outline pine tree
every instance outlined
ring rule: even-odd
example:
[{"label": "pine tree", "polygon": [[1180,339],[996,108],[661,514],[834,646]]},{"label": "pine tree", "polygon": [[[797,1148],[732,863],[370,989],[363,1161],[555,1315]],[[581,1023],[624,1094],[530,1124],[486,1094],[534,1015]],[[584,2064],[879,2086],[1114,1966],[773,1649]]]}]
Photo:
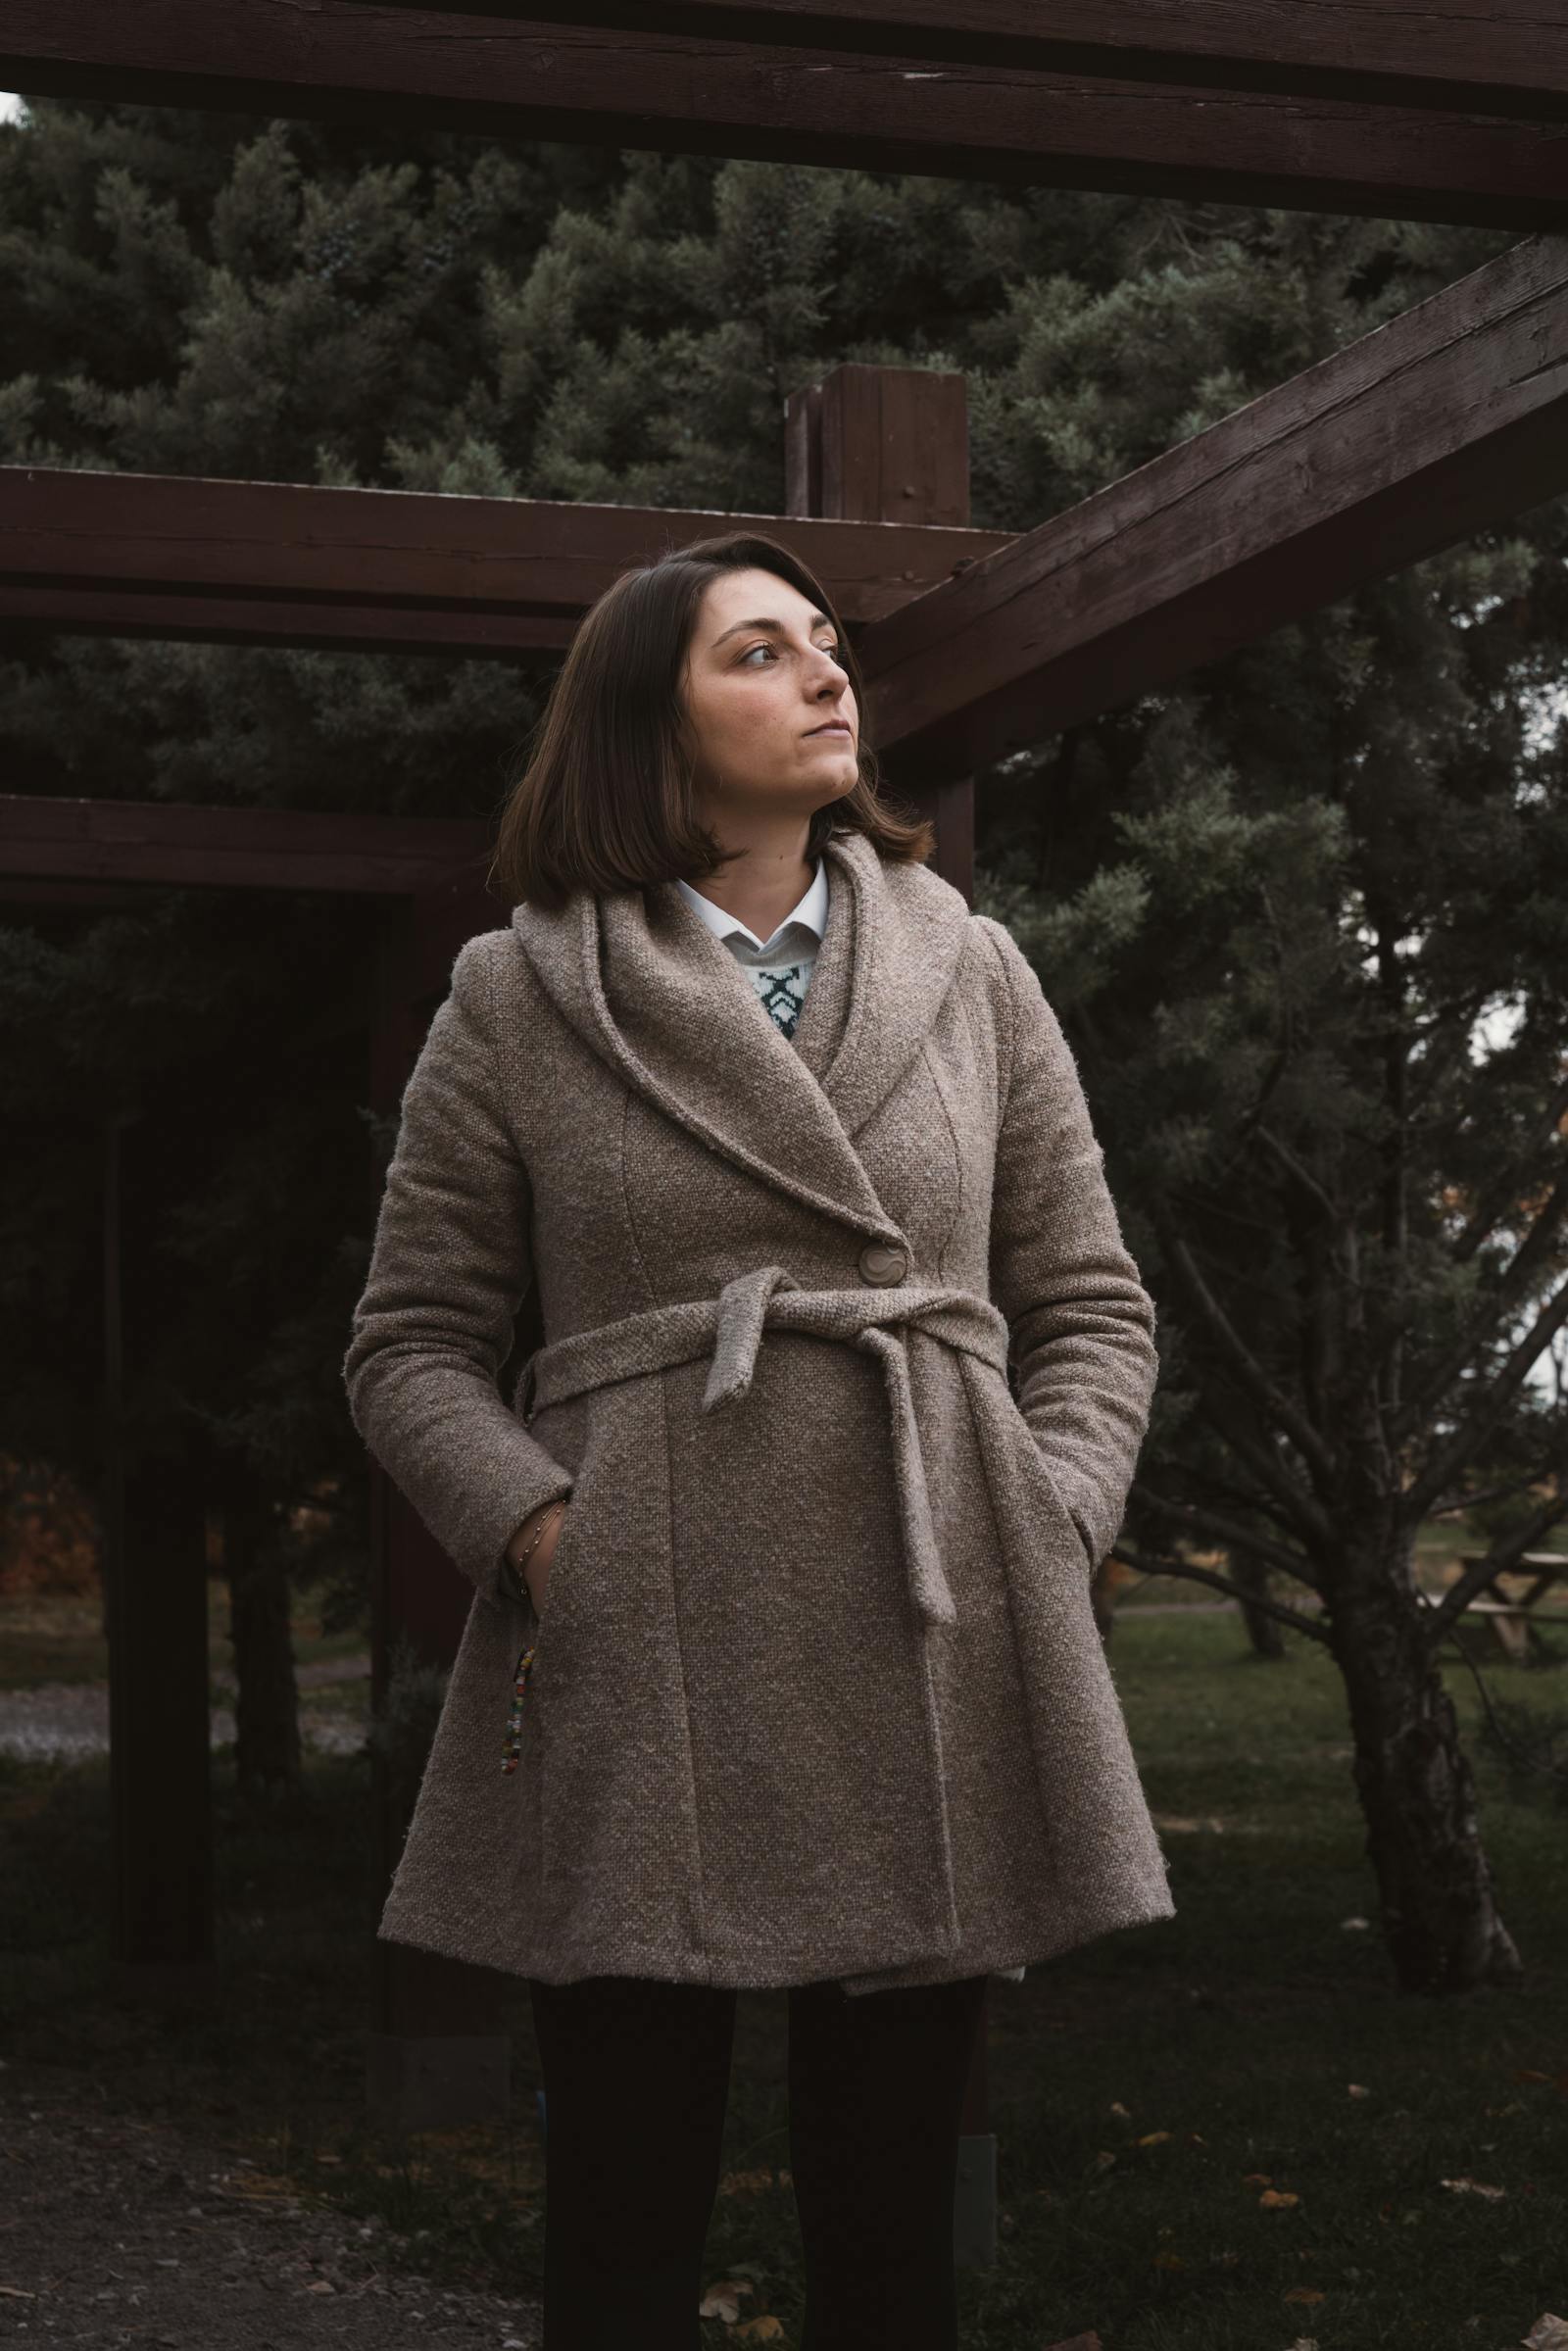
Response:
[{"label": "pine tree", "polygon": [[[1140,1259],[1161,1306],[1162,1388],[1124,1531],[1123,1555],[1145,1569],[1199,1578],[1256,1604],[1238,1558],[1275,1570],[1275,1614],[1328,1647],[1343,1675],[1384,1930],[1400,1984],[1427,1992],[1511,1979],[1520,1962],[1494,1899],[1469,1771],[1438,1658],[1458,1607],[1568,1517],[1568,1410],[1527,1375],[1568,1321],[1568,738],[1553,705],[1567,603],[1568,516],[1560,500],[1357,594],[1016,764],[989,902],[1014,923],[1069,1025],[1104,1119]],[[1508,1504],[1486,1556],[1434,1612],[1423,1606],[1413,1567],[1417,1533],[1488,1499]],[[1292,238],[1298,307],[1345,341],[1362,316],[1344,248],[1319,227]],[[1076,383],[1125,364],[1120,295],[1078,341]],[[1433,239],[1421,235],[1415,271],[1384,268],[1379,303],[1416,299]],[[1229,1553],[1229,1575],[1187,1558],[1192,1541]],[[1364,282],[1369,229],[1348,235]],[[1265,339],[1256,364],[1273,375],[1281,345]],[[1138,462],[1138,441],[1093,458]]]}]

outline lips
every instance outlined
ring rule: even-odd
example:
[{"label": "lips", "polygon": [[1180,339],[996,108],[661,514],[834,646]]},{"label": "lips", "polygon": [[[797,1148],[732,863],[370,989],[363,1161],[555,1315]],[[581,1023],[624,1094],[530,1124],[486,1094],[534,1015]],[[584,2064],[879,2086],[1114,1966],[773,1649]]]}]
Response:
[{"label": "lips", "polygon": [[843,735],[848,739],[852,731],[846,722],[828,722],[822,726],[807,731],[808,737],[830,732]]}]

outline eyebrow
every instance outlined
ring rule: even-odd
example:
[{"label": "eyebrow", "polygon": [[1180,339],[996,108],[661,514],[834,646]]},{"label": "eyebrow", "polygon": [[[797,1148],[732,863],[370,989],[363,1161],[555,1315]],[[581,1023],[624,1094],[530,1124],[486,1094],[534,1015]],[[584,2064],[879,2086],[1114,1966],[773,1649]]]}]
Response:
[{"label": "eyebrow", "polygon": [[[786,633],[786,624],[776,618],[757,617],[733,624],[712,641],[715,647],[732,635],[747,630],[761,630],[776,634]],[[830,615],[819,612],[812,612],[811,624],[813,629],[820,626],[837,627]]]}]

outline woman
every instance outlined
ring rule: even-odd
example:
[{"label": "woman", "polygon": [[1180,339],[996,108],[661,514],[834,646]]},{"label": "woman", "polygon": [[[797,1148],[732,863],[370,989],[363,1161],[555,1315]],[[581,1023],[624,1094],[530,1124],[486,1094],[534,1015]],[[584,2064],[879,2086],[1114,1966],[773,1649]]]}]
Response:
[{"label": "woman", "polygon": [[[1156,1379],[1152,1306],[1123,1243],[1069,1047],[1021,951],[925,863],[932,832],[879,800],[853,653],[816,579],[773,541],[739,534],[684,550],[618,580],[582,622],[501,826],[498,864],[515,912],[463,948],[410,1083],[344,1376],[359,1431],[476,1590],[380,1935],[528,1978],[547,2094],[546,2346],[695,2345],[703,2239],[715,2186],[736,1991],[790,1986],[791,2166],[806,2248],[808,2345],[955,2343],[952,2215],[960,2103],[985,1979],[1174,1908],[1091,1607],[1090,1577],[1116,1535]],[[519,1300],[537,1279],[545,1340],[509,1403],[500,1388]]]}]

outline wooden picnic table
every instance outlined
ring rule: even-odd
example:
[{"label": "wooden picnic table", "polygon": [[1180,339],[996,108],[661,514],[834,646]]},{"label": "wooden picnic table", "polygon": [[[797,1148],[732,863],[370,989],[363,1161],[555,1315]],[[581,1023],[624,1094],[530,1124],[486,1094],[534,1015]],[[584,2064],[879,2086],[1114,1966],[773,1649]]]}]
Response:
[{"label": "wooden picnic table", "polygon": [[[1489,1623],[1505,1653],[1519,1663],[1542,1647],[1536,1611],[1544,1594],[1561,1585],[1568,1585],[1568,1553],[1536,1551],[1524,1553],[1518,1565],[1495,1579],[1492,1587],[1470,1599],[1462,1614],[1479,1616]],[[1527,1590],[1511,1598],[1498,1596],[1498,1587],[1525,1577],[1531,1578]],[[1481,1550],[1459,1553],[1460,1575],[1486,1557]],[[1436,1606],[1442,1598],[1440,1593],[1431,1602]]]}]

